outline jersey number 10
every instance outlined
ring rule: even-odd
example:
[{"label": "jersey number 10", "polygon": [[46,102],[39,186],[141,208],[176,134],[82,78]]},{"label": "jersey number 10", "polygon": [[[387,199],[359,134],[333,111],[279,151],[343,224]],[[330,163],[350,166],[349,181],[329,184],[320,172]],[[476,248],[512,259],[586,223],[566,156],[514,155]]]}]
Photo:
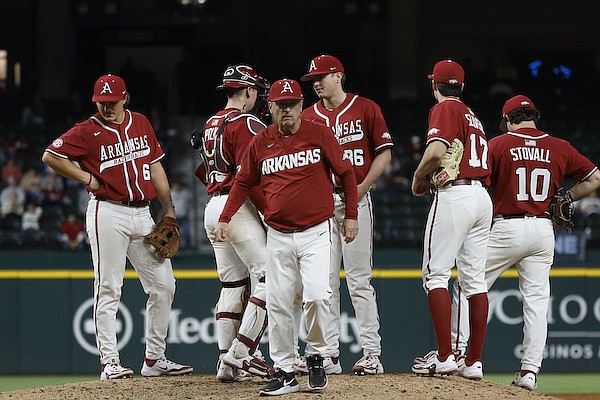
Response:
[{"label": "jersey number 10", "polygon": [[[517,201],[528,201],[531,199],[538,202],[544,202],[548,197],[550,186],[550,180],[551,174],[549,170],[544,168],[534,168],[528,176],[526,167],[522,166],[517,168],[515,172],[518,178],[518,186]],[[526,183],[529,179],[529,185]]]}]

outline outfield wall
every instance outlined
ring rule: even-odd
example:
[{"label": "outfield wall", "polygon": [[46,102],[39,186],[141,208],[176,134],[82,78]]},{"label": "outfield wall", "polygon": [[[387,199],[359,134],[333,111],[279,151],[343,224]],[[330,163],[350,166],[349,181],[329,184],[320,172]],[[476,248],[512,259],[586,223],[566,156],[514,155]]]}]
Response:
[{"label": "outfield wall", "polygon": [[[1,374],[85,374],[98,372],[98,360],[91,317],[93,276],[89,253],[47,252],[0,252],[0,343],[3,360],[0,366]],[[600,253],[589,251],[583,260],[560,262],[552,269],[552,300],[549,315],[549,339],[543,368],[545,372],[600,371],[600,267]],[[376,252],[373,285],[377,291],[382,329],[384,365],[388,372],[409,372],[413,357],[426,353],[435,346],[435,336],[420,279],[420,250]],[[212,256],[182,253],[174,259],[177,282],[177,292],[171,316],[167,355],[175,360],[193,364],[198,373],[214,373],[218,351],[216,345],[214,310],[219,288]],[[513,372],[518,370],[521,350],[522,328],[521,306],[516,274],[512,271],[497,282],[490,292],[490,320],[484,355],[486,372]],[[127,269],[118,319],[122,363],[138,371],[143,357],[144,294],[133,270]],[[353,362],[361,356],[356,333],[356,324],[345,286],[343,286],[343,311],[341,324],[342,362],[345,371],[349,371]],[[261,346],[264,353],[269,353],[265,337]]]}]

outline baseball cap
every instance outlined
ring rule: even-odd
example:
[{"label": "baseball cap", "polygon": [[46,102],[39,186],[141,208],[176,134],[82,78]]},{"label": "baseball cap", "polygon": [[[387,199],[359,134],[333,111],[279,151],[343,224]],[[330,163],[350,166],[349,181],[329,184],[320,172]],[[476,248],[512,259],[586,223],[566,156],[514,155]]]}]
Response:
[{"label": "baseball cap", "polygon": [[92,98],[92,102],[116,102],[125,99],[126,87],[124,80],[116,75],[108,74],[102,76],[96,81]]},{"label": "baseball cap", "polygon": [[266,87],[264,81],[252,67],[248,65],[237,64],[228,66],[223,73],[222,83],[216,88],[218,90],[228,88],[239,88],[252,87],[258,89],[265,89]]},{"label": "baseball cap", "polygon": [[519,108],[529,108],[536,109],[534,103],[527,97],[523,95],[516,95],[506,101],[502,109],[502,119],[499,126],[502,132],[508,132],[507,122],[507,118],[510,113],[515,110]]},{"label": "baseball cap", "polygon": [[436,82],[441,83],[447,84],[460,85],[464,83],[464,79],[465,75],[464,70],[461,65],[453,61],[448,59],[437,62],[434,66],[432,74],[428,75],[428,78]]},{"label": "baseball cap", "polygon": [[311,80],[313,76],[326,74],[334,72],[344,72],[344,69],[340,61],[336,57],[329,55],[321,55],[312,59],[309,65],[308,73],[301,77],[301,81],[307,81]]},{"label": "baseball cap", "polygon": [[281,80],[274,82],[270,89],[269,96],[268,100],[274,102],[284,100],[302,100],[303,96],[302,91],[300,85],[297,81],[290,79],[285,78]]}]

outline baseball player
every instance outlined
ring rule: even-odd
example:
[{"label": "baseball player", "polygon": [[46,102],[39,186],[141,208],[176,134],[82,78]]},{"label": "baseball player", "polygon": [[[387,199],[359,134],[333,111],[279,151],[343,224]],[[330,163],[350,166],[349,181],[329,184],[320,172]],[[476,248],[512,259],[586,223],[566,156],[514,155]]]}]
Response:
[{"label": "baseball player", "polygon": [[[487,248],[485,279],[489,289],[502,273],[515,263],[519,278],[519,289],[522,295],[524,322],[523,354],[520,371],[516,375],[512,384],[531,391],[536,387],[537,375],[541,367],[547,334],[547,313],[550,295],[549,273],[553,262],[555,241],[552,223],[550,219],[549,206],[557,188],[562,186],[565,177],[578,181],[569,191],[573,201],[581,199],[600,187],[600,171],[592,162],[582,155],[567,141],[553,137],[537,129],[536,124],[541,114],[530,99],[521,94],[508,99],[502,109],[501,130],[506,133],[489,140],[489,164],[492,170],[491,182],[494,207],[494,218]],[[453,343],[459,349],[465,349],[468,338],[468,321],[463,310],[459,313],[458,293],[463,292],[462,285],[455,284],[453,315],[461,315],[460,322],[458,317],[453,319]],[[468,304],[463,299],[461,310],[468,309]]]},{"label": "baseball player", "polygon": [[329,127],[344,151],[344,158],[350,160],[354,168],[358,185],[359,235],[350,243],[345,243],[341,230],[345,209],[344,197],[340,186],[334,187],[335,215],[333,233],[330,285],[333,292],[330,308],[331,319],[328,326],[327,339],[328,347],[324,363],[327,373],[338,374],[343,371],[339,361],[340,279],[339,272],[342,260],[349,292],[358,322],[360,342],[363,349],[363,356],[353,365],[353,372],[359,375],[382,374],[384,370],[381,360],[381,338],[379,334],[380,324],[375,291],[370,282],[372,277],[373,225],[373,211],[370,188],[380,176],[391,159],[392,139],[379,106],[369,99],[344,91],[345,72],[340,60],[330,55],[322,55],[310,60],[308,71],[300,80],[311,81],[314,91],[321,100],[303,111],[302,118]]},{"label": "baseball player", "polygon": [[346,198],[346,217],[342,227],[346,242],[353,241],[358,231],[356,182],[351,164],[343,158],[343,151],[328,128],[300,119],[303,97],[299,82],[283,78],[273,84],[269,94],[269,107],[275,122],[253,139],[225,206],[215,235],[218,240],[226,240],[233,225],[232,217],[245,200],[252,187],[259,185],[266,197],[265,221],[268,226],[266,279],[267,303],[269,322],[270,356],[277,371],[270,382],[260,391],[260,395],[277,395],[300,391],[300,386],[295,378],[294,365],[294,334],[293,305],[298,289],[302,290],[308,334],[306,350],[309,373],[308,384],[311,390],[324,389],[327,385],[327,377],[323,367],[323,355],[326,350],[325,332],[328,319],[328,303],[332,294],[329,285],[329,272],[332,220],[334,209],[331,192],[330,170],[340,177]]},{"label": "baseball player", "polygon": [[[492,216],[492,205],[490,197],[486,190],[490,174],[486,135],[478,118],[461,100],[464,83],[464,70],[457,62],[445,59],[435,64],[432,74],[428,76],[437,103],[430,111],[425,153],[414,173],[411,192],[416,196],[423,196],[429,191],[430,183],[428,177],[437,173],[443,158],[450,146],[458,140],[464,148],[456,179],[451,179],[433,192],[434,197],[425,228],[423,261],[422,266],[423,282],[437,338],[438,349],[416,360],[411,370],[419,375],[450,374],[457,372],[462,375],[483,375],[481,356],[485,335],[488,306],[487,289],[484,277],[486,248]],[[451,345],[451,303],[448,287],[452,267],[456,264],[458,275],[470,304],[471,338],[467,356],[459,370]]]},{"label": "baseball player", "polygon": [[151,247],[143,242],[145,236],[151,232],[154,224],[148,205],[157,196],[168,217],[176,218],[168,180],[160,161],[165,155],[157,141],[153,128],[146,117],[125,108],[129,101],[125,83],[119,76],[109,74],[100,77],[95,83],[92,100],[96,105],[98,112],[85,121],[76,125],[51,143],[41,159],[58,173],[67,178],[83,183],[91,194],[86,214],[86,228],[89,239],[94,269],[94,302],[93,317],[101,365],[101,380],[132,377],[134,370],[122,366],[118,352],[115,320],[121,295],[126,256],[136,270],[148,299],[146,306],[146,349],[141,371],[142,376],[177,375],[191,373],[194,368],[167,360],[165,353],[168,322],[175,291],[175,281],[170,259],[158,259]]},{"label": "baseball player", "polygon": [[[204,167],[204,175],[200,177],[206,184],[210,199],[206,206],[204,224],[207,235],[214,249],[218,275],[222,286],[216,307],[217,337],[220,355],[217,367],[217,380],[225,382],[249,378],[242,370],[261,376],[268,376],[270,368],[259,358],[254,355],[267,324],[265,285],[266,243],[266,234],[256,209],[255,204],[262,211],[264,207],[264,196],[257,187],[250,192],[250,198],[246,200],[232,218],[229,234],[230,240],[226,242],[219,242],[214,234],[220,216],[234,181],[237,170],[252,138],[266,127],[257,117],[248,112],[254,108],[260,93],[268,91],[268,84],[249,65],[231,65],[224,71],[222,83],[216,88],[225,92],[227,99],[226,107],[207,120],[203,132],[200,150]],[[247,297],[252,285],[252,296]]]}]

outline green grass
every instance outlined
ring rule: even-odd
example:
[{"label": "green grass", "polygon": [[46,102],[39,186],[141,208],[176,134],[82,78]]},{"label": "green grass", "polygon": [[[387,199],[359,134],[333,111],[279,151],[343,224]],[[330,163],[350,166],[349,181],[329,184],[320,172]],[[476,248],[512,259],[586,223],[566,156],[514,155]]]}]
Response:
[{"label": "green grass", "polygon": [[[592,373],[565,374],[557,373],[541,373],[538,377],[538,383],[536,391],[542,393],[600,393],[600,375]],[[484,379],[506,384],[510,384],[514,378],[514,375],[498,374],[485,374]]]},{"label": "green grass", "polygon": [[[541,393],[600,393],[600,374],[586,373],[572,374],[542,373],[539,377],[537,391]],[[0,392],[10,391],[75,382],[98,380],[98,375],[61,375],[57,376],[51,375],[42,375],[44,376],[32,375],[19,376],[11,375],[0,376]],[[510,384],[515,376],[511,374],[486,374],[485,379],[504,384]]]}]

